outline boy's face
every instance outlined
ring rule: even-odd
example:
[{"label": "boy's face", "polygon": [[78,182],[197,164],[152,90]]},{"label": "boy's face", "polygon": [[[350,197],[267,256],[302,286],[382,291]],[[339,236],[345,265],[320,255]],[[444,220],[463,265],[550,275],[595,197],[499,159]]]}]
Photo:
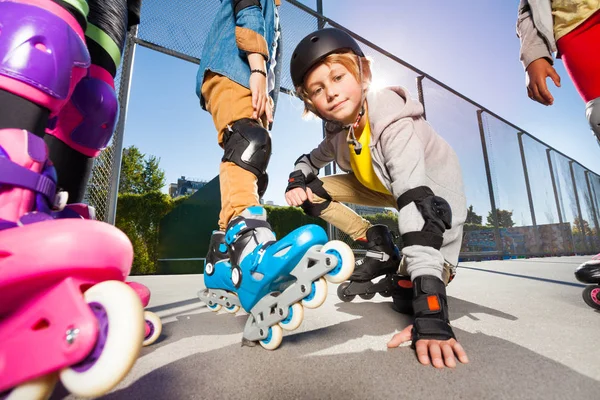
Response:
[{"label": "boy's face", "polygon": [[327,120],[340,122],[346,125],[354,123],[361,106],[361,94],[362,90],[361,85],[347,68],[341,64],[335,63],[328,65],[322,63],[309,72],[305,80],[305,86],[307,90],[309,98],[320,115]]}]

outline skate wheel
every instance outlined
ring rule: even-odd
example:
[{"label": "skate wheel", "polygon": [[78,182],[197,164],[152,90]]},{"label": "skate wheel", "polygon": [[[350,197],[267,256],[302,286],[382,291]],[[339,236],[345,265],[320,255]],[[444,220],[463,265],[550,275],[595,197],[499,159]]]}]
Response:
[{"label": "skate wheel", "polygon": [[354,271],[355,261],[354,255],[350,247],[342,241],[336,240],[327,242],[321,249],[321,252],[335,256],[337,258],[338,262],[337,266],[324,277],[331,283],[340,283],[348,280]]},{"label": "skate wheel", "polygon": [[241,269],[237,266],[234,266],[231,270],[231,279],[233,284],[236,289],[240,287],[242,278],[242,273]]},{"label": "skate wheel", "polygon": [[590,285],[585,287],[582,294],[583,299],[586,304],[591,307],[597,310],[600,310],[600,286],[594,286]]},{"label": "skate wheel", "polygon": [[327,282],[324,278],[320,278],[316,281],[312,282],[310,292],[302,301],[302,305],[307,308],[312,309],[318,308],[320,306],[324,303],[327,295]]},{"label": "skate wheel", "polygon": [[207,304],[207,306],[210,310],[214,312],[218,312],[222,307],[223,306],[217,303],[213,303],[215,304]]},{"label": "skate wheel", "polygon": [[279,322],[279,326],[285,330],[292,331],[298,328],[301,324],[303,320],[304,314],[304,307],[300,303],[296,303],[289,307],[288,316],[283,320]]},{"label": "skate wheel", "polygon": [[5,393],[0,393],[0,398],[4,400],[19,400],[23,399],[40,400],[45,400],[49,398],[55,386],[58,379],[56,373],[52,373],[24,383]]},{"label": "skate wheel", "polygon": [[363,294],[359,294],[359,297],[365,300],[369,300],[375,297],[375,293],[365,293]]},{"label": "skate wheel", "polygon": [[269,329],[268,335],[266,339],[260,341],[260,345],[264,348],[268,350],[273,350],[277,349],[280,345],[282,341],[283,333],[282,328],[278,325],[272,325]]},{"label": "skate wheel", "polygon": [[204,274],[209,276],[213,275],[215,269],[212,263],[207,263],[204,270]]},{"label": "skate wheel", "polygon": [[357,296],[353,295],[347,295],[344,293],[346,289],[350,284],[350,282],[343,282],[338,286],[337,290],[337,294],[339,299],[345,302],[351,302]]},{"label": "skate wheel", "polygon": [[240,309],[240,306],[238,305],[232,305],[234,306],[226,307],[225,306],[225,311],[228,313],[233,314],[237,313]]},{"label": "skate wheel", "polygon": [[385,292],[381,292],[380,295],[383,297],[387,298],[391,297],[391,292],[387,291],[383,291]]},{"label": "skate wheel", "polygon": [[146,332],[145,337],[143,342],[143,346],[147,346],[153,344],[159,337],[162,331],[162,323],[159,317],[154,313],[149,311],[145,311],[144,316],[146,327]]},{"label": "skate wheel", "polygon": [[96,316],[99,328],[96,346],[88,356],[81,362],[68,368],[63,369],[60,373],[60,378],[65,388],[78,397],[98,397],[110,391],[126,376],[133,366],[140,352],[144,335],[144,321],[143,310],[140,301],[135,292],[124,283],[117,281],[104,281],[88,289],[84,294],[85,300]]}]

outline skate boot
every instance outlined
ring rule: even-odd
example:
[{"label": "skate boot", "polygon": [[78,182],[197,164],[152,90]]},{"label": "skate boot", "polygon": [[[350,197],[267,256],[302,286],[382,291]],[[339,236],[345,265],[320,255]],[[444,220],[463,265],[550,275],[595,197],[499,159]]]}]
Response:
[{"label": "skate boot", "polygon": [[582,264],[576,269],[575,274],[576,277],[580,282],[590,284],[583,289],[582,297],[587,305],[597,310],[600,310],[600,253],[588,261]]},{"label": "skate boot", "polygon": [[[367,239],[366,243],[358,241],[366,249],[366,253],[365,257],[356,261],[354,273],[352,275],[349,282],[345,282],[339,285],[337,291],[338,297],[345,302],[351,302],[357,295],[366,300],[372,299],[378,293],[385,297],[389,297],[391,294],[390,290],[394,283],[392,277],[398,270],[400,262],[400,253],[397,247],[394,243],[391,233],[386,225],[375,225],[368,229],[366,233]],[[386,275],[375,284],[371,280],[384,275]]]},{"label": "skate boot", "polygon": [[239,311],[240,307],[239,299],[235,293],[236,289],[231,280],[231,266],[227,252],[227,245],[225,239],[225,232],[219,231],[213,231],[209,248],[206,258],[206,266],[204,272],[204,281],[206,289],[202,290],[198,293],[199,298],[206,304],[210,310],[217,312],[224,306],[226,311],[233,314]]},{"label": "skate boot", "polygon": [[323,304],[327,294],[327,280],[336,283],[349,279],[354,267],[354,257],[350,248],[344,243],[337,241],[328,242],[326,232],[318,225],[307,225],[299,228],[277,241],[266,219],[266,212],[261,206],[255,206],[247,209],[239,216],[230,221],[225,237],[231,264],[231,281],[238,296],[241,305],[249,314],[243,336],[245,344],[259,341],[264,348],[271,350],[276,349],[281,343],[283,334],[282,329],[291,330],[298,328],[303,319],[304,307],[315,308]]},{"label": "skate boot", "polygon": [[[52,212],[53,219],[74,219],[95,220],[95,209],[87,204],[79,203],[74,203],[66,205],[57,211]],[[150,311],[144,311],[145,328],[144,339],[142,344],[144,347],[153,344],[159,338],[162,331],[162,323],[159,317],[154,313]],[[148,306],[151,294],[149,289],[144,285],[140,283],[128,281],[127,283],[135,292],[138,296],[144,308]]]},{"label": "skate boot", "polygon": [[139,354],[144,329],[142,305],[134,292],[123,282],[129,273],[133,256],[133,249],[127,237],[113,226],[101,222],[76,219],[54,219],[51,214],[63,201],[56,201],[56,174],[48,159],[48,150],[42,139],[24,130],[0,129],[0,385],[0,398],[47,398],[59,377],[67,390],[79,397],[98,397],[108,392],[122,380],[132,367]]}]

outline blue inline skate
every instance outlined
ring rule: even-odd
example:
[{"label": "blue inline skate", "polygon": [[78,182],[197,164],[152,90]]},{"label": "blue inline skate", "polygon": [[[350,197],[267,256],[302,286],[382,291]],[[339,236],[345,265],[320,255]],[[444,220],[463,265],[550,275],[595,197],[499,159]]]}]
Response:
[{"label": "blue inline skate", "polygon": [[[271,350],[276,349],[281,344],[283,333],[282,329],[291,330],[297,329],[303,320],[304,308],[316,308],[324,303],[327,293],[327,280],[334,283],[339,283],[348,279],[354,270],[354,256],[351,249],[345,243],[338,241],[328,241],[325,231],[317,225],[306,225],[295,230],[282,239],[277,241],[266,219],[266,212],[261,206],[255,206],[247,209],[239,216],[230,221],[225,237],[230,260],[216,263],[215,270],[205,281],[207,288],[199,297],[208,304],[224,292],[230,295],[235,292],[239,299],[239,304],[250,314],[245,327],[243,337],[246,342],[259,341],[264,348]],[[229,268],[229,278],[225,277]]]},{"label": "blue inline skate", "polygon": [[221,231],[213,231],[206,260],[206,265],[204,271],[204,282],[206,288],[211,288],[211,290],[202,290],[197,293],[199,297],[207,306],[212,311],[216,312],[224,308],[228,312],[233,314],[240,310],[240,306],[239,299],[235,293],[236,289],[231,280],[231,266],[227,252],[227,245],[225,239],[225,233]]}]

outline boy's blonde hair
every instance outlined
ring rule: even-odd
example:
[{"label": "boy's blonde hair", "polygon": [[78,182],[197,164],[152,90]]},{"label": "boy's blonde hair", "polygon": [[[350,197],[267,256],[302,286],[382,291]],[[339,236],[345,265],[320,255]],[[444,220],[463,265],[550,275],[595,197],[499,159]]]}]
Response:
[{"label": "boy's blonde hair", "polygon": [[[372,73],[371,68],[373,60],[369,57],[360,57],[351,52],[344,53],[333,53],[328,55],[321,61],[313,66],[309,72],[319,65],[324,64],[330,66],[335,63],[340,64],[346,68],[354,77],[360,84],[360,69],[358,61],[360,59],[362,70],[362,76],[363,82],[367,83],[367,91],[372,79]],[[296,88],[296,93],[304,103],[303,117],[318,116],[316,109],[309,97],[308,91],[304,85],[302,85]]]}]

